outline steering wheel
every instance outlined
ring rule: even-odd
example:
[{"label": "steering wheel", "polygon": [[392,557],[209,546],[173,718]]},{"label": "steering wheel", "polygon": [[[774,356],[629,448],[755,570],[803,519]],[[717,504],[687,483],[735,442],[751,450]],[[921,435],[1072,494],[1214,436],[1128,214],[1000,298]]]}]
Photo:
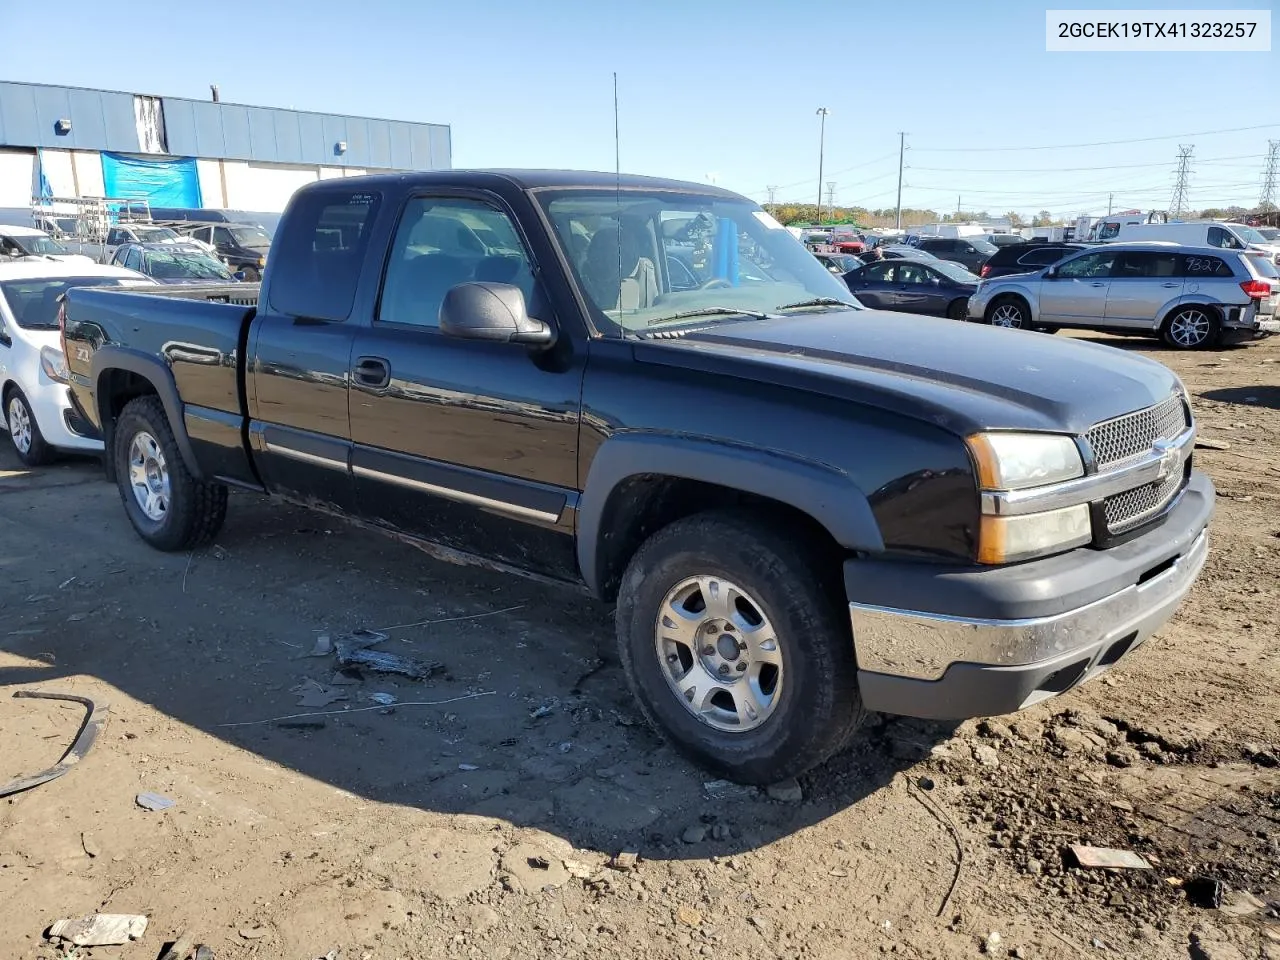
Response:
[{"label": "steering wheel", "polygon": [[714,277],[698,285],[697,290],[709,290],[721,288],[730,288],[733,286],[726,278]]}]

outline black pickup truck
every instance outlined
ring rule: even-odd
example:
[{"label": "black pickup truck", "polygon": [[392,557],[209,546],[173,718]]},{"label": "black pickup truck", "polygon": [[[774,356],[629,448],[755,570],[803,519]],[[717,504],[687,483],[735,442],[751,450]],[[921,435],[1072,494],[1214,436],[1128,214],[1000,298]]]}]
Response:
[{"label": "black pickup truck", "polygon": [[1215,491],[1191,463],[1195,427],[1181,382],[1163,365],[1103,346],[862,308],[804,247],[755,203],[713,187],[638,177],[556,172],[457,171],[325,181],[297,191],[281,223],[256,307],[83,287],[68,293],[62,335],[77,406],[104,434],[108,466],[136,532],[163,551],[208,543],[223,524],[230,487],[267,493],[385,529],[447,557],[577,585],[615,607],[619,655],[644,713],[676,745],[708,767],[743,782],[771,782],[809,769],[846,743],[868,710],[943,719],[1008,713],[1063,692],[1107,669],[1166,622],[1202,568]]}]

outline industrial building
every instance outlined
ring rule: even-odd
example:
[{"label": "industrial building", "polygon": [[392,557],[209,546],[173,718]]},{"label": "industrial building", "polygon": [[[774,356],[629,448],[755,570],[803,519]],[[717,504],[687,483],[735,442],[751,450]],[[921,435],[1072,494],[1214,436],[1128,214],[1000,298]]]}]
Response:
[{"label": "industrial building", "polygon": [[365,118],[221,102],[214,87],[210,101],[17,82],[0,82],[0,218],[9,222],[30,222],[33,200],[59,198],[115,198],[147,201],[151,206],[223,209],[268,214],[279,212],[297,187],[316,180],[372,173],[451,168],[451,131],[448,125]]}]

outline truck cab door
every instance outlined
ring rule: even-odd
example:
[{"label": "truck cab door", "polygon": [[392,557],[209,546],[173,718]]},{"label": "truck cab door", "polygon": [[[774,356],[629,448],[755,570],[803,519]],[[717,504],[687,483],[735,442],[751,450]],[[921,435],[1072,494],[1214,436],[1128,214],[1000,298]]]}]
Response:
[{"label": "truck cab door", "polygon": [[[563,579],[577,578],[573,535],[577,493],[577,450],[585,342],[575,344],[558,322],[526,237],[503,202],[489,194],[434,192],[407,199],[388,253],[384,285],[376,309],[357,333],[351,362],[351,419],[355,484],[361,513],[390,528],[450,549],[489,558]],[[523,291],[529,314],[550,324],[562,334],[552,348],[454,338],[439,331],[439,311],[447,291],[468,280],[511,284]]]},{"label": "truck cab door", "polygon": [[260,475],[269,492],[340,513],[355,513],[356,503],[351,464],[352,443],[348,407],[349,373],[356,322],[352,317],[372,229],[382,199],[376,192],[356,189],[318,192],[295,199],[281,225],[271,277],[251,329],[246,383],[249,418],[249,440]]}]

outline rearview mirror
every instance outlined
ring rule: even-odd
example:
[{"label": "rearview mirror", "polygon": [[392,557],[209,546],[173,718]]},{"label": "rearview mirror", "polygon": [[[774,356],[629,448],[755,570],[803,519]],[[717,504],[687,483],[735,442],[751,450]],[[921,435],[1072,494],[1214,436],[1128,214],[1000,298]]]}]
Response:
[{"label": "rearview mirror", "polygon": [[455,286],[447,292],[440,309],[439,328],[442,333],[455,338],[548,346],[554,342],[554,332],[546,322],[529,317],[523,293],[519,287],[510,284],[491,282],[466,282]]}]

